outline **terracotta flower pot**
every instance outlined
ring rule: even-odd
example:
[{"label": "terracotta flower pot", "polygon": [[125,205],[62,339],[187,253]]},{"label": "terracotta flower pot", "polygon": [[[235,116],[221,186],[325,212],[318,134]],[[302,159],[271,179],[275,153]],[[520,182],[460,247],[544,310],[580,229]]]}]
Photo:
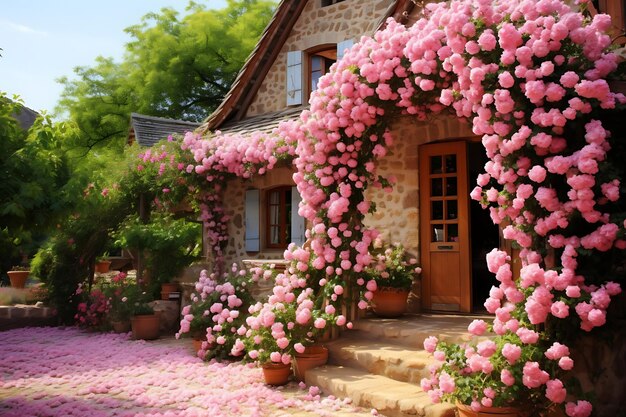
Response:
[{"label": "terracotta flower pot", "polygon": [[143,315],[133,316],[131,319],[131,325],[133,338],[136,339],[153,340],[159,338],[159,333],[160,317],[155,314],[150,315]]},{"label": "terracotta flower pot", "polygon": [[131,322],[127,320],[124,320],[120,321],[111,321],[111,325],[115,333],[128,333],[131,329]]},{"label": "terracotta flower pot", "polygon": [[304,381],[306,371],[326,364],[328,360],[328,349],[323,346],[315,345],[317,346],[312,346],[306,347],[304,353],[296,353],[293,364],[294,374],[297,381]]},{"label": "terracotta flower pot", "polygon": [[30,271],[8,271],[7,273],[9,277],[10,281],[12,287],[17,288],[23,288],[25,287],[25,283],[29,275]]},{"label": "terracotta flower pot", "polygon": [[105,273],[109,272],[111,263],[111,261],[105,260],[101,260],[96,262],[95,267],[95,272],[101,273]]},{"label": "terracotta flower pot", "polygon": [[519,408],[511,407],[488,407],[490,408],[483,407],[478,411],[473,411],[470,406],[456,402],[459,417],[522,417],[522,415]]},{"label": "terracotta flower pot", "polygon": [[406,310],[407,299],[409,293],[408,289],[388,287],[379,287],[374,293],[371,303],[373,311],[380,317],[387,317],[389,318],[398,317],[404,314]]},{"label": "terracotta flower pot", "polygon": [[266,385],[285,385],[288,381],[289,376],[291,373],[291,368],[290,364],[286,365],[281,363],[267,363],[262,365],[262,369]]},{"label": "terracotta flower pot", "polygon": [[162,284],[161,285],[161,299],[164,300],[169,300],[169,294],[173,292],[177,292],[178,290],[178,284],[174,283],[164,283]]},{"label": "terracotta flower pot", "polygon": [[195,339],[192,340],[194,352],[196,353],[200,350],[202,346],[203,340]]}]

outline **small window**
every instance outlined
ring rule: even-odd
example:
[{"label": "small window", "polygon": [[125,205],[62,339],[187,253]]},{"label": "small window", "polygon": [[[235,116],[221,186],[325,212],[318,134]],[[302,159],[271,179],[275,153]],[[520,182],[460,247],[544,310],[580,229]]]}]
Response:
[{"label": "small window", "polygon": [[345,0],[321,0],[321,3],[322,7],[330,6],[331,5],[341,2]]},{"label": "small window", "polygon": [[292,240],[291,233],[292,199],[292,186],[280,187],[269,190],[266,195],[266,213],[267,217],[266,228],[266,246],[269,248],[285,249]]},{"label": "small window", "polygon": [[310,54],[309,64],[310,72],[310,80],[311,92],[315,91],[318,85],[319,79],[330,70],[330,68],[337,60],[337,48],[333,48]]}]

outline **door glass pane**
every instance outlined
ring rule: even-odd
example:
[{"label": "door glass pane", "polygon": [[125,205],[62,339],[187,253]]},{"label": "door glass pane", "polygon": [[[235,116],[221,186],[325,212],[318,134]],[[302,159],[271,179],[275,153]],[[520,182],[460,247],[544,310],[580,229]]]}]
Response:
[{"label": "door glass pane", "polygon": [[457,194],[457,178],[455,177],[449,177],[445,180],[446,182],[445,196],[456,196]]},{"label": "door glass pane", "polygon": [[458,225],[456,224],[448,224],[447,229],[448,232],[447,241],[453,242],[457,242],[458,240]]},{"label": "door glass pane", "polygon": [[457,219],[458,214],[458,205],[456,200],[448,200],[446,206],[446,219],[450,220]]},{"label": "door glass pane", "polygon": [[443,206],[443,201],[432,201],[431,204],[431,220],[443,220],[444,209]]},{"label": "door glass pane", "polygon": [[444,226],[442,225],[434,225],[432,229],[432,234],[431,241],[434,242],[440,242],[444,240]]},{"label": "door glass pane", "polygon": [[442,173],[442,160],[441,156],[431,156],[430,159],[430,173],[433,174],[438,174]]},{"label": "door glass pane", "polygon": [[431,196],[443,196],[443,179],[441,178],[432,178],[431,181]]},{"label": "door glass pane", "polygon": [[446,155],[445,158],[445,172],[448,173],[456,173],[457,171],[457,165],[456,156],[457,155],[454,154],[450,155]]}]

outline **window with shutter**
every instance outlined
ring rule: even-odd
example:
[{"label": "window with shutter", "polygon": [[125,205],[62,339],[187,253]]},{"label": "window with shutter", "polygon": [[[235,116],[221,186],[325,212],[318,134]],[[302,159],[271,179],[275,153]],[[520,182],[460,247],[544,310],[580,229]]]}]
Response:
[{"label": "window with shutter", "polygon": [[302,105],[302,51],[291,51],[287,53],[287,74],[286,78],[287,88],[287,106],[296,105]]},{"label": "window with shutter", "polygon": [[331,48],[322,50],[309,54],[309,65],[310,93],[316,90],[320,78],[328,72],[333,63],[335,63],[337,59],[337,50],[335,46]]},{"label": "window with shutter", "polygon": [[288,186],[282,186],[271,189],[266,192],[266,206],[265,204],[266,213],[265,234],[266,238],[265,245],[269,248],[278,248],[283,249],[287,247],[292,238],[291,234],[292,200],[292,187]]},{"label": "window with shutter", "polygon": [[251,189],[246,191],[245,198],[245,250],[248,252],[258,252],[260,249],[260,217],[259,213],[260,209],[260,192],[256,189]]}]

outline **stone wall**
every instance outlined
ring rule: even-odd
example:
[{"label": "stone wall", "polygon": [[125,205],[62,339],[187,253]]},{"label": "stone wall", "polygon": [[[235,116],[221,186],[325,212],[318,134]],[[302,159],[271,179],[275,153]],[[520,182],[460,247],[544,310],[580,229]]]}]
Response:
[{"label": "stone wall", "polygon": [[[362,35],[372,35],[385,12],[391,3],[387,0],[347,0],[331,6],[321,7],[321,0],[308,0],[307,4],[301,14],[247,111],[246,117],[257,115],[280,110],[286,108],[286,68],[288,51],[305,51],[320,45],[334,44],[349,39],[359,40]],[[303,105],[308,101],[308,92],[303,93]],[[307,70],[307,64],[303,61],[303,70]]]}]

